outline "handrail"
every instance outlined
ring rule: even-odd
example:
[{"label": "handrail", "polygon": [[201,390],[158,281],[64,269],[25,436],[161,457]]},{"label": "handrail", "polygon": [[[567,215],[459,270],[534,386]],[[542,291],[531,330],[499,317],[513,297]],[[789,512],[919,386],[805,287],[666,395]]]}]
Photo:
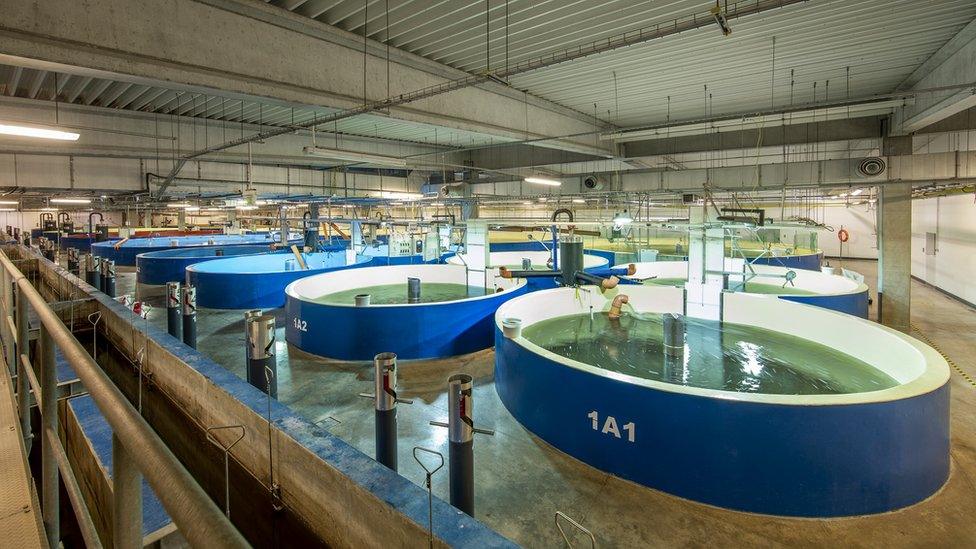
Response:
[{"label": "handrail", "polygon": [[[145,477],[183,536],[194,546],[219,547],[248,547],[248,543],[182,464],[70,332],[24,275],[11,261],[4,250],[0,255],[0,267],[12,277],[10,283],[34,310],[47,334],[79,377],[119,440],[123,441],[130,458]],[[59,540],[48,540],[55,546]]]}]

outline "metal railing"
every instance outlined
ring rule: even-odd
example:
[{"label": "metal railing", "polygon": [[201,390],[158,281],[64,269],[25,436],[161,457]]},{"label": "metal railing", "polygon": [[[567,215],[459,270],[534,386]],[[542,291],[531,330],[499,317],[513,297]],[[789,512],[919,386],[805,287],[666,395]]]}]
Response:
[{"label": "metal railing", "polygon": [[[248,543],[68,329],[31,283],[3,251],[0,255],[0,336],[8,369],[17,373],[17,397],[22,431],[28,448],[31,444],[30,389],[34,394],[40,410],[42,515],[48,543],[53,547],[59,545],[59,476],[63,479],[70,502],[87,547],[102,547],[101,542],[58,434],[55,352],[59,350],[78,376],[112,429],[113,485],[113,546],[118,547],[142,547],[142,480],[144,476],[181,533],[195,547],[247,547]],[[29,317],[32,309],[40,322],[37,343],[39,375],[29,357]]]}]

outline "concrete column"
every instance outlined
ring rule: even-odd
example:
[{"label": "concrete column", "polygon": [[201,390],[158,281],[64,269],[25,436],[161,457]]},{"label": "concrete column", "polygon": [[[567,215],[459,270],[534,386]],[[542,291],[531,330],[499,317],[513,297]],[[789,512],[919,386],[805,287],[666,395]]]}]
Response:
[{"label": "concrete column", "polygon": [[911,193],[912,187],[910,183],[881,185],[878,214],[881,246],[879,251],[878,282],[880,322],[889,327],[908,333],[910,328],[911,278],[911,237],[912,215]]}]

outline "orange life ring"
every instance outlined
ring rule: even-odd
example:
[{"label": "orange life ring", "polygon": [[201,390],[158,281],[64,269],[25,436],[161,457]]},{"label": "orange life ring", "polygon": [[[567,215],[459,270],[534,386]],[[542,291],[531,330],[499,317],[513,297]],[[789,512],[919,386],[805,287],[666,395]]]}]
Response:
[{"label": "orange life ring", "polygon": [[838,240],[842,243],[846,243],[849,239],[849,234],[847,230],[842,228],[837,232]]}]

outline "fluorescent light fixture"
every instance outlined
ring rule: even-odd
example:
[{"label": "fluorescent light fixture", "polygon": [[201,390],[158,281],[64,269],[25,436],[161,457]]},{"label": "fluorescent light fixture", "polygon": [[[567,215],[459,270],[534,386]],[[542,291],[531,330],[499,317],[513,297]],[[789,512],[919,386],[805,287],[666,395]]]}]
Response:
[{"label": "fluorescent light fixture", "polygon": [[58,211],[58,208],[49,207],[45,207],[43,208],[42,208],[38,211],[53,212]]},{"label": "fluorescent light fixture", "polygon": [[186,208],[190,207],[190,204],[185,202],[180,202],[182,203],[171,203],[167,204],[168,209],[169,208]]},{"label": "fluorescent light fixture", "polygon": [[855,189],[849,194],[852,196],[857,196],[863,193],[863,189]]},{"label": "fluorescent light fixture", "polygon": [[14,201],[0,200],[0,205],[18,205],[19,203],[19,201]]},{"label": "fluorescent light fixture", "polygon": [[553,186],[561,186],[562,182],[558,180],[551,179],[540,177],[526,177],[523,182],[542,185]]},{"label": "fluorescent light fixture", "polygon": [[534,203],[531,201],[523,201],[522,204],[525,205],[531,205]]},{"label": "fluorescent light fixture", "polygon": [[53,198],[49,200],[51,203],[62,204],[91,204],[91,199],[85,198]]},{"label": "fluorescent light fixture", "polygon": [[440,202],[433,202],[428,204],[431,206],[438,207],[444,206],[444,203]]},{"label": "fluorescent light fixture", "polygon": [[183,209],[186,211],[190,212],[195,211],[199,211],[201,207],[197,206],[187,206]]},{"label": "fluorescent light fixture", "polygon": [[80,136],[78,133],[68,132],[59,130],[6,124],[0,123],[0,135],[6,135],[22,137],[28,137],[57,140],[72,141],[78,140]]},{"label": "fluorescent light fixture", "polygon": [[259,209],[257,208],[259,207],[255,206],[241,205],[243,206],[237,206],[237,208],[235,209],[247,211]]},{"label": "fluorescent light fixture", "polygon": [[379,191],[376,196],[380,198],[399,200],[419,200],[424,198],[424,195],[419,193],[402,192],[392,191]]},{"label": "fluorescent light fixture", "polygon": [[305,155],[325,158],[360,164],[369,164],[403,168],[407,168],[407,162],[405,159],[389,156],[345,150],[306,146],[303,150]]},{"label": "fluorescent light fixture", "polygon": [[585,204],[586,201],[585,200],[580,198],[575,198],[577,199],[572,199],[572,203],[581,204]]},{"label": "fluorescent light fixture", "polygon": [[18,210],[15,208],[0,208],[0,212],[13,212]]},{"label": "fluorescent light fixture", "polygon": [[722,31],[723,35],[727,36],[731,34],[732,30],[728,23],[727,17],[716,2],[716,5],[709,10],[713,18]]}]

